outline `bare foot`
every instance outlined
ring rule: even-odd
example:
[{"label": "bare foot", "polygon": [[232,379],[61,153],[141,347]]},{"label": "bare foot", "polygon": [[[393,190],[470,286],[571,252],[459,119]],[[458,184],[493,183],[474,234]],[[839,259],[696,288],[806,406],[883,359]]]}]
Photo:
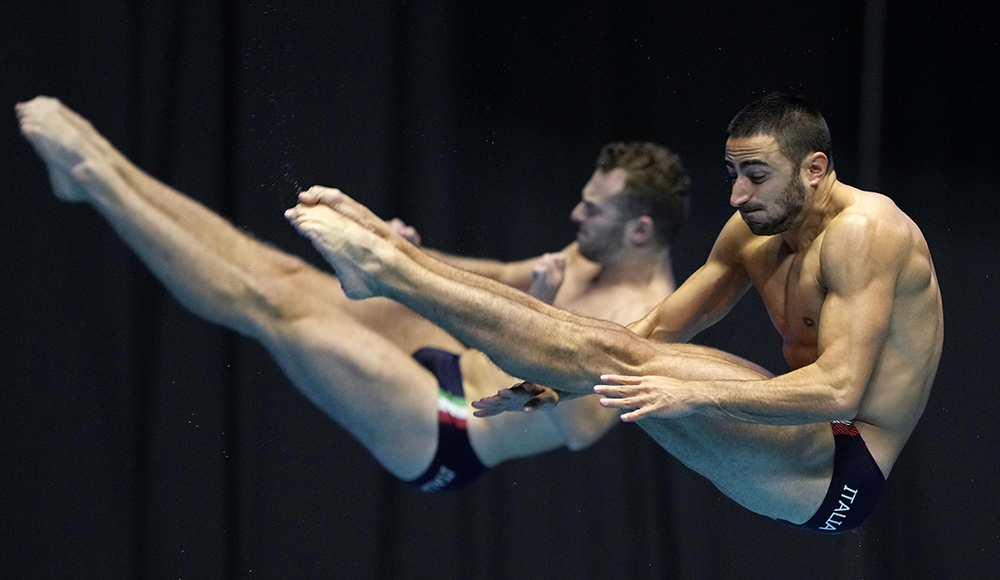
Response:
[{"label": "bare foot", "polygon": [[410,253],[416,249],[412,243],[405,242],[403,237],[387,222],[380,218],[366,207],[337,189],[320,186],[314,186],[299,194],[299,200],[306,204],[320,204],[328,206],[340,214],[359,224],[363,227],[406,253]]},{"label": "bare foot", "polygon": [[[366,208],[336,190],[316,186],[299,195],[301,202],[284,213],[286,217],[300,233],[311,240],[314,246],[333,267],[346,295],[354,300],[380,295],[382,286],[380,276],[384,275],[388,261],[400,254],[390,239],[397,236],[384,221],[377,218]],[[368,227],[370,222],[379,226],[376,231]],[[360,223],[353,216],[357,216],[369,223]]]},{"label": "bare foot", "polygon": [[55,99],[47,97],[37,97],[26,103],[20,103],[15,106],[22,133],[31,144],[46,165],[55,195],[60,199],[73,202],[86,201],[89,195],[80,181],[86,176],[94,173],[81,171],[84,162],[95,164],[107,162],[112,155],[117,155],[117,151],[84,119]]}]

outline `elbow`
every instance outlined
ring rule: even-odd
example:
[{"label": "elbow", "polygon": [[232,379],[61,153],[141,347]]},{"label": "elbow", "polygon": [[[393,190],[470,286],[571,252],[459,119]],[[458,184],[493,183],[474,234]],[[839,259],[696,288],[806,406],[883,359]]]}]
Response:
[{"label": "elbow", "polygon": [[568,450],[572,452],[576,452],[584,450],[591,446],[596,439],[595,437],[590,437],[574,436],[565,438],[565,444]]},{"label": "elbow", "polygon": [[560,434],[567,449],[574,452],[581,451],[590,447],[604,436],[609,430],[620,422],[620,414],[617,410],[605,408],[599,405],[596,397],[586,397],[563,403],[547,413],[549,417]]},{"label": "elbow", "polygon": [[863,385],[858,385],[853,381],[847,381],[838,385],[831,386],[832,393],[829,411],[831,421],[852,421],[857,417],[861,404],[863,389]]},{"label": "elbow", "polygon": [[835,357],[829,353],[824,355],[812,365],[806,367],[807,373],[803,378],[813,381],[821,389],[816,393],[820,396],[819,407],[825,410],[821,419],[833,421],[853,421],[859,412],[871,372],[865,365],[846,363],[844,357]]}]

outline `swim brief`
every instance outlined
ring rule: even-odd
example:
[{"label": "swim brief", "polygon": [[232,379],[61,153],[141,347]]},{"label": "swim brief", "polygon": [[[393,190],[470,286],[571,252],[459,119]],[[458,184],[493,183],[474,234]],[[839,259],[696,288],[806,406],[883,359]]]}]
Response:
[{"label": "swim brief", "polygon": [[470,444],[466,428],[467,410],[458,355],[435,348],[421,348],[413,354],[413,358],[435,375],[439,384],[437,404],[438,412],[438,447],[435,456],[427,470],[415,479],[408,482],[425,492],[438,492],[458,489],[471,483],[487,469],[476,455]]},{"label": "swim brief", "polygon": [[831,483],[825,499],[816,513],[809,521],[796,527],[823,533],[838,533],[848,531],[862,524],[874,509],[880,493],[885,483],[885,479],[879,467],[872,457],[857,428],[849,422],[835,422],[831,424],[835,440],[834,470]]}]

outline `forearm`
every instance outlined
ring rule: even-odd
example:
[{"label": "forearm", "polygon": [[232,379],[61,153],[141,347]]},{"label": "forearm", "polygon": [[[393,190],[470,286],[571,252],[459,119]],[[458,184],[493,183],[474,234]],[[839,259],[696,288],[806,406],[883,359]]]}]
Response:
[{"label": "forearm", "polygon": [[531,270],[530,261],[507,263],[492,259],[457,256],[436,250],[424,248],[425,252],[439,261],[451,266],[523,291],[527,290],[531,280],[530,274]]},{"label": "forearm", "polygon": [[699,333],[722,319],[752,286],[751,281],[738,258],[740,251],[729,247],[733,245],[726,235],[721,235],[712,254],[707,262],[687,279],[681,286],[641,319],[631,324],[629,328],[644,338],[663,343],[686,343]]},{"label": "forearm", "polygon": [[628,325],[628,329],[640,337],[662,343],[687,343],[697,334],[700,329],[685,328],[675,329],[668,329],[660,324],[660,316],[655,308],[647,316]]},{"label": "forearm", "polygon": [[753,381],[737,380],[721,380],[699,381],[691,386],[699,401],[695,407],[696,413],[753,423],[776,425],[798,425],[822,422],[851,420],[855,418],[859,397],[854,395],[858,390],[839,383],[815,365],[810,365],[795,371],[775,377]]}]

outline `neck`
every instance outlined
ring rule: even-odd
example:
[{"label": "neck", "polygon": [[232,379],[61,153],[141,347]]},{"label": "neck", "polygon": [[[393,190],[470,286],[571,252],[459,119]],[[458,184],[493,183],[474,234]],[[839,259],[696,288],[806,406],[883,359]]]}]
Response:
[{"label": "neck", "polygon": [[809,246],[835,216],[843,209],[843,205],[838,201],[836,193],[839,187],[835,172],[830,171],[812,191],[802,214],[789,229],[780,234],[785,242],[795,252]]},{"label": "neck", "polygon": [[676,284],[673,272],[670,247],[657,246],[648,248],[631,248],[623,252],[613,260],[606,263],[602,263],[600,271],[593,281],[594,285],[614,285],[618,284],[637,285],[663,284],[671,292],[676,288]]}]

